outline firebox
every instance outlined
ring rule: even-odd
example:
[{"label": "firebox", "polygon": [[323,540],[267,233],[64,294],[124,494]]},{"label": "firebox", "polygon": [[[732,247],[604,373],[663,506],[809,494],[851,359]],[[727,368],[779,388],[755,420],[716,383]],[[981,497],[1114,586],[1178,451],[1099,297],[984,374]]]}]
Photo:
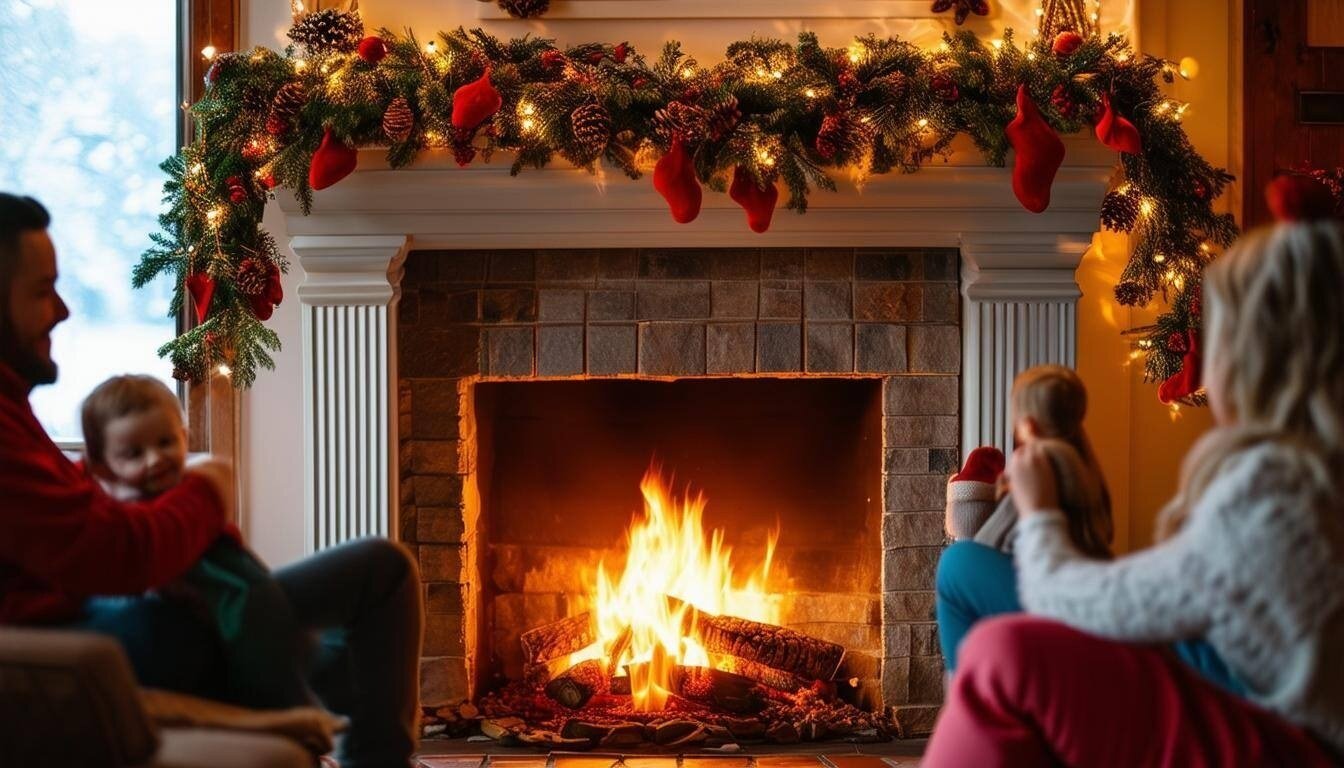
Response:
[{"label": "firebox", "polygon": [[[943,481],[958,461],[960,342],[957,252],[949,249],[816,248],[479,251],[419,251],[408,256],[398,320],[401,491],[400,536],[418,551],[428,611],[422,670],[422,703],[428,712],[465,707],[490,716],[503,738],[530,737],[552,746],[593,746],[611,739],[721,740],[742,736],[787,741],[926,730],[940,702],[942,666],[933,621],[933,572],[942,543]],[[747,721],[779,729],[768,738]]]}]

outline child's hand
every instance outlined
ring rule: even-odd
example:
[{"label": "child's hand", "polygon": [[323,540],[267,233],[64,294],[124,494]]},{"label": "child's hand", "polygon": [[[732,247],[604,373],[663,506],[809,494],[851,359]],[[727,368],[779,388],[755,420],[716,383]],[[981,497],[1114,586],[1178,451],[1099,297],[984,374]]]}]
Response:
[{"label": "child's hand", "polygon": [[1059,509],[1057,481],[1051,462],[1039,442],[1034,441],[1018,448],[1014,451],[1008,471],[1012,498],[1020,517],[1046,510]]}]

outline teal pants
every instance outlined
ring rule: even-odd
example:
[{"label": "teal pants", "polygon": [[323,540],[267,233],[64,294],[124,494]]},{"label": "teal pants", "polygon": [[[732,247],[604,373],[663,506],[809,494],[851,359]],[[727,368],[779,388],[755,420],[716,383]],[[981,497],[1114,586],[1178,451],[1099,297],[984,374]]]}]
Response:
[{"label": "teal pants", "polygon": [[[1023,611],[1017,592],[1016,574],[1011,556],[999,550],[970,541],[959,541],[948,547],[940,558],[936,578],[936,614],[940,642],[947,670],[955,670],[958,648],[962,640],[978,620],[996,615]],[[1210,681],[1236,694],[1244,694],[1244,688],[1235,678],[1212,647],[1204,640],[1187,640],[1173,644],[1172,649],[1176,655]]]}]

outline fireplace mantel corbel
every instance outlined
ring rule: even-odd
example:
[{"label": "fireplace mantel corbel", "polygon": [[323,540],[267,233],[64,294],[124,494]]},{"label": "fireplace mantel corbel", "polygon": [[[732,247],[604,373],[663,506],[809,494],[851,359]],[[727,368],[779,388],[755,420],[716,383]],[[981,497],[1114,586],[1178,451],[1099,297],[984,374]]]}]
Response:
[{"label": "fireplace mantel corbel", "polygon": [[573,169],[553,168],[509,178],[507,158],[490,166],[459,169],[440,152],[405,170],[389,170],[379,152],[361,151],[359,169],[339,185],[318,194],[312,215],[303,216],[292,199],[280,198],[294,250],[306,275],[298,293],[302,304],[306,453],[307,546],[318,549],[356,536],[393,532],[396,503],[396,319],[401,264],[411,242],[424,249],[663,247],[957,247],[962,253],[961,450],[988,443],[1006,449],[1012,444],[1007,399],[1013,377],[1028,365],[1050,362],[1073,366],[1076,360],[1076,304],[1081,294],[1074,275],[1097,226],[1097,213],[1115,158],[1082,137],[1067,137],[1070,162],[1056,175],[1051,208],[1038,216],[1024,212],[1011,193],[1008,170],[984,167],[974,152],[955,154],[951,161],[910,175],[874,177],[860,190],[815,195],[806,217],[779,210],[771,231],[761,236],[746,231],[741,212],[725,196],[709,194],[699,220],[687,227],[673,223],[651,185],[612,178],[601,184]]}]

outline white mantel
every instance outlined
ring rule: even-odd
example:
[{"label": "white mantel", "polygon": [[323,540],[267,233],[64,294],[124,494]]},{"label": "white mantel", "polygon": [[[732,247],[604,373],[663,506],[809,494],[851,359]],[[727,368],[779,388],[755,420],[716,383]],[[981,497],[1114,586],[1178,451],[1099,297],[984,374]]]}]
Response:
[{"label": "white mantel", "polygon": [[1024,211],[1011,194],[1010,169],[985,167],[973,151],[959,150],[947,164],[936,162],[915,174],[873,177],[859,190],[840,177],[840,193],[814,192],[807,215],[777,210],[770,232],[759,235],[747,229],[743,212],[725,195],[706,190],[701,216],[688,226],[674,223],[648,177],[635,182],[611,170],[599,178],[565,166],[508,176],[509,158],[498,156],[492,164],[458,168],[448,152],[435,152],[407,169],[389,170],[380,150],[361,151],[356,173],[315,197],[312,215],[304,216],[287,192],[280,196],[291,244],[307,276],[299,289],[303,327],[306,542],[316,549],[360,534],[388,534],[396,496],[396,311],[402,262],[410,249],[815,246],[959,247],[962,255],[962,448],[1012,442],[1006,406],[1010,382],[1020,370],[1043,361],[1075,365],[1078,286],[1073,276],[1097,228],[1099,206],[1116,159],[1088,136],[1066,138],[1067,162],[1055,179],[1050,209],[1040,215]]}]

